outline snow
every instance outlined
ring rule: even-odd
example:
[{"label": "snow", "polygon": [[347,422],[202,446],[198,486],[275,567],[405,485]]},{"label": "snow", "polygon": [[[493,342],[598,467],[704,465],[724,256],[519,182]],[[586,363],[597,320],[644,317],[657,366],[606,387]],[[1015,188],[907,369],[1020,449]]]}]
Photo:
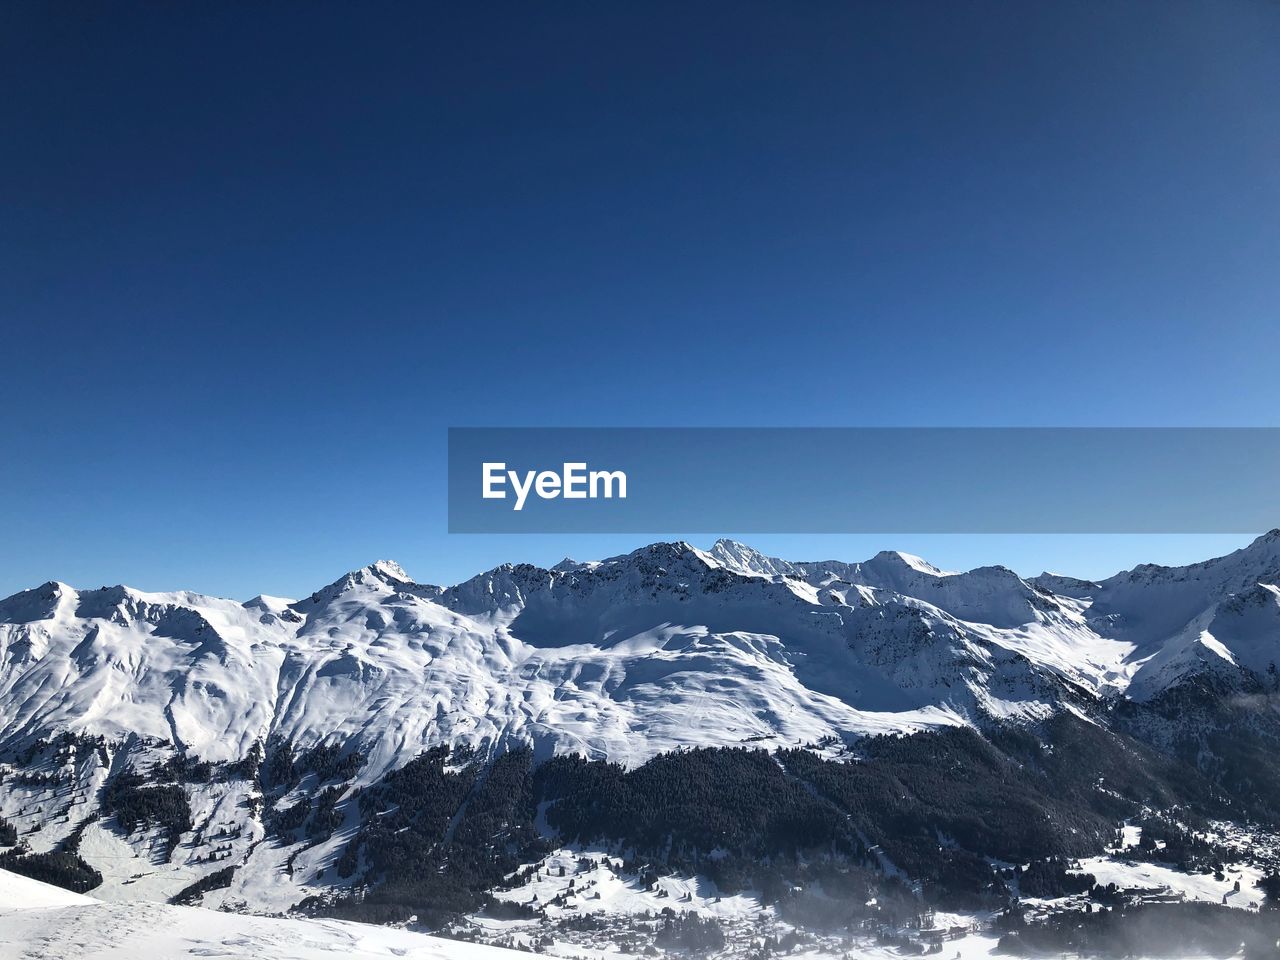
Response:
[{"label": "snow", "polygon": [[1094,697],[1153,694],[1198,669],[1265,671],[1275,659],[1280,620],[1280,538],[1269,535],[1231,556],[1185,568],[1142,567],[1094,585],[1089,596],[1060,596],[999,566],[950,574],[909,555],[884,551],[864,563],[784,561],[724,539],[705,552],[683,543],[656,544],[597,563],[560,564],[556,570],[506,565],[450,589],[415,584],[397,564],[384,560],[356,570],[300,602],[262,596],[243,604],[189,592],[145,593],[121,586],[83,592],[54,582],[0,602],[0,713],[8,719],[0,741],[13,747],[66,730],[171,743],[205,760],[233,760],[276,735],[302,748],[353,738],[370,757],[365,780],[398,765],[434,742],[468,743],[485,751],[525,742],[541,753],[576,752],[634,765],[665,749],[765,741],[792,744],[969,723],[980,713],[1033,718],[1060,708],[1062,680]]},{"label": "snow", "polygon": [[1257,674],[1267,674],[1280,660],[1280,592],[1274,584],[1260,584],[1230,595],[1204,610],[1170,638],[1157,645],[1149,644],[1140,651],[1143,655],[1129,688],[1130,695],[1140,699],[1152,696],[1192,674],[1211,670],[1221,674],[1238,673],[1241,666]]},{"label": "snow", "polygon": [[718,568],[702,552],[674,544],[571,573],[506,567],[450,590],[412,585],[385,561],[355,572],[286,609],[261,597],[245,605],[194,594],[145,594],[125,588],[82,592],[56,587],[39,617],[26,616],[37,599],[23,594],[0,605],[0,709],[12,719],[3,738],[12,744],[70,729],[124,741],[132,735],[175,744],[206,760],[232,760],[276,735],[304,749],[327,740],[355,739],[371,759],[363,775],[372,778],[437,742],[467,743],[487,751],[523,741],[541,752],[578,752],[634,765],[663,750],[689,745],[733,745],[761,737],[789,745],[964,722],[965,707],[949,702],[945,684],[960,677],[943,663],[928,683],[905,692],[878,666],[858,661],[841,615],[827,616],[814,591],[730,575],[725,590],[707,590]]},{"label": "snow", "polygon": [[[942,953],[935,955],[944,960],[986,960],[993,957],[1008,957],[995,951],[999,938],[981,935],[969,935],[960,940],[944,943]],[[830,960],[848,955],[856,956],[865,960],[900,960],[906,954],[894,947],[865,943],[856,945],[856,953],[825,951],[799,950],[787,955],[795,960]]]},{"label": "snow", "polygon": [[12,743],[67,730],[91,732],[119,740],[132,735],[171,740],[212,761],[242,757],[271,720],[275,675],[284,656],[282,644],[294,627],[259,608],[191,593],[150,594],[122,587],[79,592],[60,584],[48,584],[0,603],[0,652],[6,663],[0,671],[0,713],[6,717],[5,740]]},{"label": "snow", "polygon": [[158,866],[150,855],[150,844],[133,845],[98,822],[85,829],[79,854],[103,874],[103,883],[93,891],[97,898],[114,901],[166,900],[197,879],[201,872],[185,864],[175,863]]},{"label": "snow", "polygon": [[0,868],[0,916],[12,909],[41,909],[74,905],[86,905],[96,903],[94,899],[34,880]]},{"label": "snow", "polygon": [[536,870],[522,885],[496,892],[499,899],[543,909],[550,918],[568,914],[605,913],[612,915],[659,914],[664,908],[722,919],[742,919],[768,914],[756,897],[748,894],[723,895],[712,882],[703,877],[671,876],[659,878],[652,890],[645,889],[637,875],[624,873],[621,859],[607,850],[563,848],[553,852],[536,864],[527,865],[522,871]]},{"label": "snow", "polygon": [[[188,592],[148,593],[121,586],[82,591],[55,581],[0,601],[0,742],[12,755],[67,730],[106,737],[106,746],[70,754],[39,769],[62,783],[0,782],[0,811],[38,851],[52,849],[87,818],[108,775],[130,765],[145,771],[178,749],[209,761],[232,761],[276,737],[303,751],[322,743],[351,744],[368,757],[352,788],[370,782],[436,743],[467,744],[486,754],[526,744],[540,757],[570,752],[636,766],[659,752],[695,746],[817,746],[838,756],[860,737],[975,724],[985,716],[1027,723],[1067,709],[1085,717],[1108,697],[1150,697],[1196,672],[1267,672],[1280,638],[1280,532],[1225,557],[1181,568],[1143,566],[1095,584],[1054,575],[1027,582],[1002,566],[950,574],[908,555],[884,551],[866,562],[788,562],[723,539],[705,552],[685,543],[659,543],[599,562],[502,566],[449,588],[415,583],[391,560],[359,568],[298,602],[264,595],[244,603]],[[115,902],[165,899],[220,866],[239,866],[230,889],[208,892],[201,903],[283,911],[335,881],[332,868],[348,832],[306,849],[262,843],[261,824],[243,812],[254,800],[243,783],[187,785],[194,823],[166,864],[156,865],[157,835],[123,836],[109,819],[84,826],[80,852],[105,875],[96,897]],[[207,836],[231,823],[244,830],[211,862]],[[623,911],[633,895],[601,879],[599,891]]]},{"label": "snow", "polygon": [[154,903],[100,903],[0,870],[0,960],[60,960],[70,956],[86,960],[121,960],[139,955],[160,960],[218,957],[230,960],[269,957],[273,960],[330,960],[335,956],[423,960],[513,960],[522,954],[494,947],[442,939],[392,928],[335,921],[253,917]]},{"label": "snow", "polygon": [[801,565],[776,558],[769,557],[746,545],[729,539],[719,539],[708,552],[708,555],[725,568],[745,575],[770,577],[790,575],[803,577],[806,571]]},{"label": "snow", "polygon": [[[362,959],[403,958],[410,960],[506,960],[529,954],[496,947],[435,937],[400,929],[329,920],[260,917],[144,902],[102,903],[0,871],[0,960],[60,960],[71,955],[86,960],[124,960],[137,955],[162,960],[214,957],[249,960],[328,960],[336,955]],[[670,878],[659,882],[671,893],[666,898],[606,887],[614,874],[594,868],[577,873],[578,885],[601,892],[611,910],[636,913],[666,907],[712,913],[728,923],[752,923],[760,917],[759,905],[747,897],[724,898],[718,905],[708,898],[704,881]],[[949,943],[945,956],[973,960],[994,956],[995,938],[977,933]],[[558,941],[547,951],[554,956],[613,960],[625,956],[610,948]],[[488,920],[478,925],[494,935],[527,929],[526,939],[546,932],[536,923]],[[899,951],[859,940],[856,953],[871,960],[886,960],[900,956]],[[792,956],[823,960],[845,955],[842,949],[803,949]],[[557,869],[562,857],[570,876],[577,867],[577,852],[559,851],[546,862]],[[555,879],[536,882],[549,899],[567,880]],[[971,922],[973,918],[940,914],[936,921],[943,925]],[[602,908],[588,893],[581,905]],[[693,905],[683,899],[687,891],[699,900]],[[514,891],[515,900],[536,885]]]},{"label": "snow", "polygon": [[[1135,888],[1160,893],[1182,894],[1187,900],[1226,904],[1239,908],[1257,909],[1262,896],[1256,885],[1263,873],[1257,868],[1246,864],[1230,864],[1224,870],[1224,881],[1215,880],[1213,874],[1187,874],[1168,865],[1141,861],[1129,861],[1107,857],[1081,859],[1077,872],[1094,875],[1097,883],[1104,886],[1113,883],[1120,889]],[[1241,886],[1237,893],[1233,888],[1237,880]]]},{"label": "snow", "polygon": [[1243,548],[1225,556],[1182,567],[1142,565],[1098,583],[1089,610],[1090,622],[1102,633],[1133,642],[1148,652],[1175,636],[1204,612],[1234,595],[1252,591],[1261,583],[1273,585],[1280,581],[1280,530],[1273,530]]}]

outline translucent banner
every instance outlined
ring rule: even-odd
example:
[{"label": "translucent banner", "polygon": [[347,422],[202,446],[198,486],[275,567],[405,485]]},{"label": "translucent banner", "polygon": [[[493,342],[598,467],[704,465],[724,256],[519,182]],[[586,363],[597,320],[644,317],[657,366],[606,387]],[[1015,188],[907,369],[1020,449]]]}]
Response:
[{"label": "translucent banner", "polygon": [[449,530],[458,533],[1097,533],[1258,533],[1280,523],[1276,486],[1280,473],[1280,428],[452,428],[449,432]]}]

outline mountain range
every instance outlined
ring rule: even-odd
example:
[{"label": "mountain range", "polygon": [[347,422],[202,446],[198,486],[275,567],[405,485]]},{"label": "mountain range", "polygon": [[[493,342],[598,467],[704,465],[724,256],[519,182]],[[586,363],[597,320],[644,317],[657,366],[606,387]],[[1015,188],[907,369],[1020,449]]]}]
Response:
[{"label": "mountain range", "polygon": [[769,741],[791,743],[975,723],[986,717],[1039,717],[1061,709],[1087,711],[1121,696],[1145,702],[1201,673],[1242,681],[1270,674],[1280,653],[1280,532],[1274,531],[1234,554],[1187,567],[1141,566],[1097,583],[1049,574],[1025,580],[1004,566],[946,573],[913,556],[886,551],[862,563],[783,561],[723,539],[706,552],[684,543],[658,543],[603,562],[502,566],[448,588],[415,583],[397,564],[383,561],[352,572],[300,601],[261,596],[242,603],[189,592],[148,593],[121,586],[82,591],[54,581],[0,601],[0,745],[12,748],[66,731],[118,738],[131,734],[168,740],[181,752],[210,761],[230,761],[276,736],[304,749],[340,738],[370,755],[365,777],[378,776],[435,743],[463,743],[490,751],[525,742],[541,753],[577,753],[632,765],[677,746]]},{"label": "mountain range", "polygon": [[[906,553],[883,552],[864,562],[783,560],[724,539],[705,551],[683,542],[654,544],[603,561],[504,565],[450,587],[420,584],[389,560],[355,570],[300,600],[259,596],[243,603],[190,592],[149,593],[122,586],[85,590],[54,581],[0,600],[0,822],[11,834],[6,866],[110,899],[159,898],[252,910],[326,909],[343,898],[372,902],[396,874],[384,855],[400,841],[379,834],[379,823],[408,816],[403,792],[412,781],[416,803],[442,801],[442,820],[402,822],[448,870],[459,870],[457,848],[500,777],[512,775],[516,797],[494,818],[509,835],[502,855],[534,863],[553,838],[642,850],[627,824],[610,822],[582,783],[637,784],[657,769],[666,777],[698,776],[682,756],[733,758],[734,777],[771,752],[792,782],[801,777],[831,808],[818,818],[853,817],[828,780],[861,763],[863,774],[915,743],[933,759],[962,755],[1062,779],[1038,749],[1066,754],[1087,741],[1099,770],[1083,771],[1094,821],[1069,827],[1080,838],[1127,819],[1103,794],[1119,792],[1135,813],[1194,807],[1198,816],[1258,821],[1272,816],[1270,752],[1275,747],[1280,646],[1280,530],[1229,555],[1184,567],[1141,566],[1097,582],[1053,574],[1025,578],[999,565],[952,574]],[[918,851],[873,852],[880,820],[848,833],[848,862],[919,882]],[[720,842],[695,838],[662,862],[669,869],[701,870]],[[1053,806],[1061,779],[1030,786],[1049,824],[1074,816]],[[1107,770],[1127,764],[1145,778],[1122,789],[1097,786]],[[460,886],[491,899],[495,879],[474,865]],[[937,803],[922,806],[911,826],[939,831]],[[779,851],[746,845],[733,856],[776,863]],[[991,860],[990,837],[961,848]],[[1045,855],[1089,852],[1064,840]],[[741,875],[740,886],[759,889],[759,876]],[[752,766],[751,785],[771,775]]]}]

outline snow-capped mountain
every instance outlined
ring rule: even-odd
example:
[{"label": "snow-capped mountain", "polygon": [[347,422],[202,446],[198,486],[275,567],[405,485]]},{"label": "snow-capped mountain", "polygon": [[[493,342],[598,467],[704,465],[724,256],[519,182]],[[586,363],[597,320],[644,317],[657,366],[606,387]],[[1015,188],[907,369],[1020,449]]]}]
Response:
[{"label": "snow-capped mountain", "polygon": [[[1048,573],[1028,580],[1001,566],[950,574],[910,555],[886,552],[863,562],[781,560],[724,539],[705,551],[684,543],[657,543],[602,561],[504,565],[450,587],[420,584],[387,560],[351,572],[300,601],[263,596],[242,603],[188,592],[148,593],[121,586],[86,591],[51,582],[0,602],[0,862],[111,900],[165,899],[250,910],[285,910],[307,901],[419,882],[396,874],[396,855],[430,860],[471,898],[509,880],[482,867],[519,855],[542,856],[539,837],[561,830],[635,846],[632,813],[599,813],[576,771],[552,759],[579,756],[612,778],[665,770],[663,758],[720,747],[729,771],[765,805],[810,773],[793,757],[786,779],[770,786],[748,751],[799,751],[835,764],[778,812],[826,797],[808,820],[837,835],[856,869],[898,836],[876,818],[850,826],[873,799],[905,803],[902,782],[946,756],[952,788],[920,784],[918,796],[965,796],[979,763],[990,778],[966,815],[999,824],[992,797],[1019,805],[1018,822],[1044,822],[1042,842],[1056,852],[1097,853],[1116,801],[1111,780],[1128,778],[1125,803],[1159,804],[1213,795],[1197,778],[1238,770],[1205,735],[1231,731],[1233,705],[1274,695],[1280,636],[1280,531],[1228,556],[1181,568],[1143,566],[1096,583]],[[922,763],[850,794],[827,794],[872,735],[921,733]],[[1019,771],[1054,765],[999,734],[1011,728],[1063,739],[1061,754],[1081,759],[1027,788]],[[1060,795],[1087,788],[1104,797],[1084,821],[1068,806],[1049,816]],[[741,871],[781,853],[708,842]],[[970,829],[932,820],[945,814],[922,800],[913,821],[931,837]],[[1150,744],[1200,757],[1200,768],[1171,773]],[[705,864],[695,838],[662,854],[684,870]],[[677,797],[699,797],[702,773],[676,765]],[[1271,784],[1254,769],[1239,795],[1255,809]],[[672,829],[701,810],[691,799],[660,821]],[[1028,841],[999,857],[986,847],[970,853],[1007,861],[1041,849]],[[418,908],[398,902],[369,908],[373,916],[408,916]],[[895,853],[924,871],[933,863],[910,844]],[[449,857],[452,844],[463,844],[470,859]],[[1201,698],[1184,715],[1188,689]]]},{"label": "snow-capped mountain", "polygon": [[152,594],[121,586],[86,591],[53,582],[0,601],[0,743],[14,747],[67,730],[117,739],[134,734],[166,741],[203,760],[231,761],[274,736],[304,749],[329,740],[356,741],[370,756],[373,777],[434,743],[465,743],[490,750],[523,741],[543,752],[574,752],[635,764],[664,749],[769,738],[791,743],[981,721],[985,716],[1036,715],[1129,692],[1147,699],[1201,667],[1267,673],[1280,648],[1280,535],[1274,532],[1227,557],[1181,568],[1142,566],[1095,585],[1046,576],[1026,581],[1002,566],[950,574],[908,555],[885,552],[865,562],[789,562],[723,539],[705,552],[683,543],[656,544],[594,564],[506,565],[449,588],[417,584],[395,563],[381,562],[356,570],[297,603],[264,596],[242,603],[187,592]]},{"label": "snow-capped mountain", "polygon": [[[766,557],[744,545],[721,539],[708,554],[723,567],[748,575],[797,578],[817,588],[853,585],[929,603],[974,627],[999,629],[1003,644],[1018,649],[1030,659],[1080,681],[1097,695],[1120,694],[1149,699],[1202,669],[1268,675],[1280,657],[1280,631],[1274,621],[1277,586],[1280,582],[1280,530],[1273,530],[1233,554],[1180,568],[1145,564],[1097,583],[1049,572],[1024,580],[1005,567],[985,567],[962,573],[943,572],[919,557],[886,551],[863,563],[836,561],[797,563]],[[1024,641],[1030,632],[1047,641],[1037,646]],[[1032,624],[1048,625],[1049,638]]]}]

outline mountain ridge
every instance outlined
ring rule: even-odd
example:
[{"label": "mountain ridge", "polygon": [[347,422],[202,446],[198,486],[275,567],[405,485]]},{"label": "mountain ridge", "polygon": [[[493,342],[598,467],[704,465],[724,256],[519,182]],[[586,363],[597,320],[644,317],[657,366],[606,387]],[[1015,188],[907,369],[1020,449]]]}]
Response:
[{"label": "mountain ridge", "polygon": [[[580,750],[633,763],[702,735],[659,718],[664,709],[712,710],[707,725],[747,736],[849,740],[867,732],[980,722],[984,716],[1041,716],[1070,704],[1086,711],[1118,696],[1153,697],[1201,670],[1259,675],[1272,669],[1273,587],[1280,582],[1280,531],[1272,531],[1230,555],[1182,567],[1143,565],[1101,581],[1024,579],[1001,565],[947,573],[916,557],[885,551],[862,563],[786,561],[724,539],[705,552],[686,542],[654,543],[603,561],[555,565],[504,564],[450,587],[416,583],[393,561],[379,561],[349,572],[301,601],[258,597],[242,603],[187,591],[149,593],[120,585],[85,591],[54,581],[0,600],[0,702],[8,718],[0,744],[73,732],[146,732],[217,760],[277,735],[318,744],[336,728],[356,728],[376,742],[384,726],[417,731],[425,748],[436,734],[481,743],[512,734],[550,751]],[[1239,613],[1240,595],[1253,596],[1249,617]],[[395,747],[382,741],[387,766],[395,765]]]}]

